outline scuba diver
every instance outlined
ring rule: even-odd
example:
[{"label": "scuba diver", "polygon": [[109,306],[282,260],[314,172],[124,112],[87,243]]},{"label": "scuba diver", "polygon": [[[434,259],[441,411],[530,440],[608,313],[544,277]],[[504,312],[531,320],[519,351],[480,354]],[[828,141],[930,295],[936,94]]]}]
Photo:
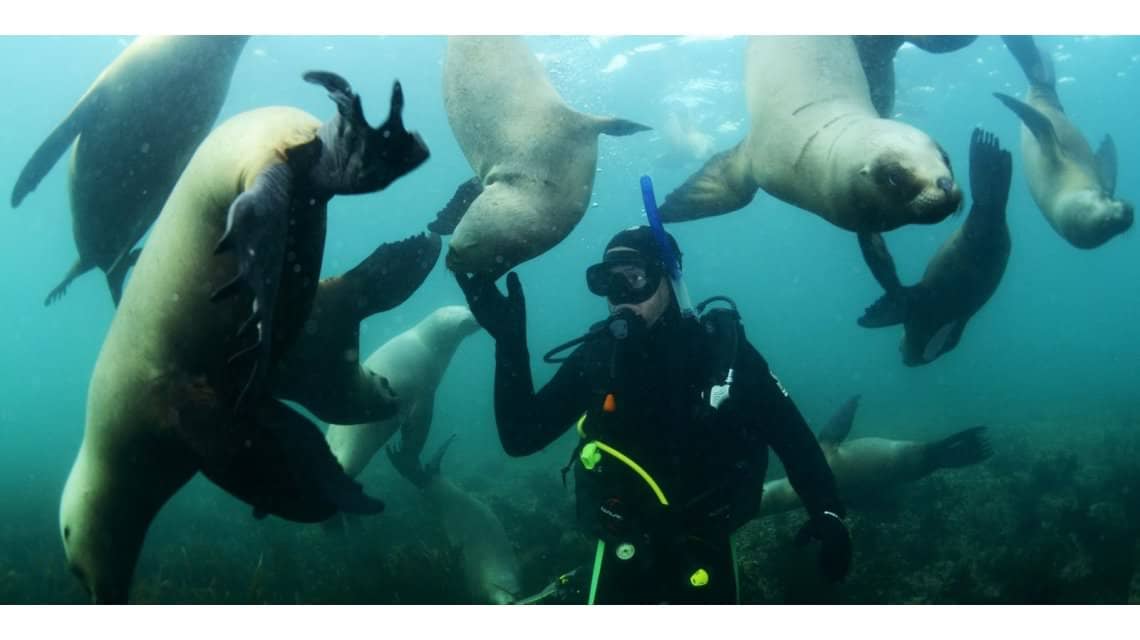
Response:
[{"label": "scuba diver", "polygon": [[[550,381],[535,394],[526,335],[525,301],[517,273],[508,273],[506,297],[488,276],[455,274],[477,320],[495,340],[494,404],[499,437],[507,455],[525,456],[542,450],[575,425],[581,439],[572,456],[578,522],[598,540],[594,563],[561,577],[540,595],[550,595],[575,578],[589,578],[587,603],[739,603],[739,584],[730,535],[758,513],[770,446],[775,450],[811,518],[795,537],[798,544],[819,539],[821,568],[827,579],[843,580],[850,566],[851,543],[833,476],[813,432],[757,350],[748,341],[735,309],[716,307],[698,316],[712,301],[732,302],[720,296],[689,310],[680,277],[680,248],[658,223],[656,229],[644,225],[619,232],[606,245],[602,260],[585,271],[589,291],[608,300],[611,315],[584,335],[551,351],[544,360],[563,363]],[[553,356],[572,346],[578,347],[562,360]]]}]

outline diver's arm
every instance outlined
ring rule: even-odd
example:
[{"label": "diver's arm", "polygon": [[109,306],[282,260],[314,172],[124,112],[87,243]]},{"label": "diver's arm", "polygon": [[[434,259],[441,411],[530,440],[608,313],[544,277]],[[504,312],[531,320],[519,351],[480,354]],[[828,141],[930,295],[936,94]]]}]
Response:
[{"label": "diver's arm", "polygon": [[828,511],[841,517],[846,513],[838,494],[834,476],[812,431],[795,404],[772,374],[766,361],[747,340],[742,340],[741,351],[738,357],[745,361],[738,367],[745,389],[746,413],[759,421],[756,427],[762,431],[785,467],[789,481],[810,515],[816,517]]},{"label": "diver's arm", "polygon": [[506,453],[511,456],[525,456],[541,450],[562,435],[585,410],[585,404],[589,394],[589,385],[582,366],[582,349],[576,350],[559,369],[548,383],[535,394],[528,350],[525,342],[497,342],[494,398],[496,419],[501,443]]}]

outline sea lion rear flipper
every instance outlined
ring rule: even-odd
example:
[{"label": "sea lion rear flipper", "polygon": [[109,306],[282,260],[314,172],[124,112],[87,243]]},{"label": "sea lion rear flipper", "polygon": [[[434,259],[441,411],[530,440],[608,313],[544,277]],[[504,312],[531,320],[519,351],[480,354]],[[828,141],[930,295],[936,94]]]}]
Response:
[{"label": "sea lion rear flipper", "polygon": [[970,161],[969,166],[971,195],[975,207],[981,207],[985,211],[1004,212],[1007,204],[1012,174],[1012,161],[1010,152],[1001,148],[997,137],[993,134],[976,127],[972,132],[970,146]]},{"label": "sea lion rear flipper", "polygon": [[105,274],[108,286],[114,304],[117,308],[121,299],[124,281],[126,277],[128,270],[136,264],[138,259],[141,254],[142,248],[140,247],[132,250],[124,256],[114,262]]},{"label": "sea lion rear flipper", "polygon": [[951,468],[967,466],[979,463],[992,455],[992,450],[986,434],[986,426],[977,426],[961,431],[936,442],[930,443],[926,446],[926,460],[927,468],[931,471],[941,468]]},{"label": "sea lion rear flipper", "polygon": [[995,92],[993,95],[1009,108],[1016,114],[1035,137],[1046,156],[1055,161],[1057,157],[1057,139],[1055,130],[1051,122],[1035,108],[1023,102],[1005,94]]},{"label": "sea lion rear flipper", "polygon": [[438,260],[442,245],[439,234],[419,234],[399,241],[382,244],[369,256],[343,276],[356,302],[354,308],[362,319],[377,313],[391,309],[403,303],[420,287]]},{"label": "sea lion rear flipper", "polygon": [[854,417],[861,399],[861,395],[857,394],[847,400],[820,431],[817,439],[822,444],[838,445],[847,437],[853,425]]},{"label": "sea lion rear flipper", "polygon": [[34,190],[58,160],[87,125],[90,119],[97,114],[101,103],[100,98],[101,92],[96,89],[85,94],[68,115],[48,136],[36,150],[23,168],[14,186],[10,201],[13,208],[18,207],[26,196]]},{"label": "sea lion rear flipper", "polygon": [[459,185],[449,202],[436,215],[436,219],[428,224],[429,231],[441,235],[451,235],[472,203],[483,191],[482,181],[477,177],[472,177]]},{"label": "sea lion rear flipper", "polygon": [[876,281],[881,285],[886,293],[865,310],[864,314],[857,321],[859,325],[869,329],[895,325],[905,321],[908,303],[907,289],[900,282],[895,264],[882,235],[878,233],[858,233],[857,237],[864,259]]},{"label": "sea lion rear flipper", "polygon": [[977,39],[978,35],[922,35],[918,36],[908,35],[904,40],[925,51],[931,53],[946,53],[956,51],[969,45]]},{"label": "sea lion rear flipper", "polygon": [[1016,60],[1031,84],[1052,88],[1055,82],[1052,66],[1046,62],[1047,58],[1036,45],[1033,36],[1026,35],[1016,36],[1005,35],[1001,37],[1005,45]]},{"label": "sea lion rear flipper", "polygon": [[1102,187],[1109,197],[1114,197],[1117,175],[1117,155],[1115,145],[1110,135],[1106,135],[1096,152],[1095,157],[1098,176]]},{"label": "sea lion rear flipper", "polygon": [[329,448],[321,431],[315,424],[280,401],[268,400],[252,410],[242,424],[234,426],[243,430],[244,441],[229,455],[205,457],[202,466],[203,473],[218,486],[254,507],[254,514],[272,514],[295,522],[321,522],[340,512],[374,514],[383,510],[385,504],[363,493],[361,485],[346,475]]},{"label": "sea lion rear flipper", "polygon": [[92,268],[92,265],[85,264],[82,260],[82,258],[78,258],[69,269],[60,283],[55,286],[52,290],[45,298],[43,303],[45,307],[50,305],[57,301],[65,294],[70,283],[76,278]]},{"label": "sea lion rear flipper", "polygon": [[243,282],[252,289],[254,296],[251,314],[239,330],[239,335],[251,327],[256,328],[256,338],[251,345],[231,357],[231,361],[250,353],[255,356],[250,376],[237,401],[239,407],[247,393],[269,375],[270,350],[272,342],[272,325],[287,239],[293,172],[288,164],[280,163],[268,168],[256,178],[250,188],[238,196],[230,206],[224,234],[216,246],[215,254],[233,250],[239,265],[238,275],[210,295],[213,301],[234,295]]},{"label": "sea lion rear flipper", "polygon": [[752,201],[759,187],[751,172],[751,160],[746,146],[747,140],[729,150],[718,153],[708,160],[703,167],[667,196],[658,211],[664,222],[678,222],[697,219],[732,212],[744,207]]}]

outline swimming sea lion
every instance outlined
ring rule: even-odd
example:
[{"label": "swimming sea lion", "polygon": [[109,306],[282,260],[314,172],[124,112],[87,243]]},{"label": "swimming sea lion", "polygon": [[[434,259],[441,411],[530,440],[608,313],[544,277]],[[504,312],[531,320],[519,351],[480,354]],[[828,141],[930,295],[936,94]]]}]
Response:
[{"label": "swimming sea lion", "polygon": [[860,242],[865,260],[886,292],[858,321],[861,326],[871,328],[904,323],[905,333],[900,349],[905,365],[917,366],[929,363],[957,345],[969,320],[989,299],[998,287],[1008,262],[1011,242],[1005,215],[1012,170],[1010,152],[1001,149],[996,136],[975,128],[970,142],[970,181],[973,206],[965,222],[951,234],[931,259],[921,281],[916,285],[903,287],[885,243],[878,234],[860,235]]},{"label": "swimming sea lion", "polygon": [[448,268],[456,272],[483,273],[497,276],[553,247],[571,232],[588,207],[597,165],[597,137],[600,133],[623,137],[649,128],[627,120],[583,114],[568,107],[551,84],[543,68],[520,37],[450,37],[443,67],[443,97],[451,129],[483,188],[460,221],[451,240],[446,260]]},{"label": "swimming sea lion", "polygon": [[449,542],[462,550],[464,576],[470,593],[481,602],[492,604],[511,604],[519,597],[518,560],[501,522],[490,508],[440,475],[440,466],[443,455],[456,436],[452,435],[437,451],[427,466],[421,467],[417,456],[408,454],[390,446],[387,451],[397,471],[421,490],[433,511],[440,520]]},{"label": "swimming sea lion", "polygon": [[398,399],[399,413],[390,419],[362,424],[330,424],[326,437],[331,450],[349,477],[356,477],[397,430],[401,433],[401,454],[417,460],[427,439],[432,421],[436,390],[460,342],[480,328],[466,306],[452,305],[437,309],[411,328],[387,341],[369,356],[363,366],[366,370],[387,380]]},{"label": "swimming sea lion", "polygon": [[1033,199],[1055,230],[1073,246],[1086,249],[1096,248],[1131,227],[1134,216],[1133,204],[1114,197],[1117,173],[1117,155],[1112,138],[1107,135],[1094,155],[1089,144],[1065,113],[1056,90],[1056,81],[1051,56],[1038,50],[1031,36],[1003,36],[1003,40],[1026,74],[1029,84],[1026,103],[1000,93],[993,94],[1022,120],[1022,154],[1026,177]]},{"label": "swimming sea lion", "polygon": [[703,168],[667,197],[659,210],[664,221],[683,221],[731,212],[749,204],[759,188],[784,201],[817,214],[843,229],[861,232],[882,232],[908,224],[937,224],[960,206],[961,192],[953,178],[948,156],[932,138],[910,125],[880,117],[872,102],[871,91],[853,40],[849,36],[751,37],[746,58],[746,91],[752,126],[747,138],[731,150],[714,155]]},{"label": "swimming sea lion", "polygon": [[[845,403],[819,435],[818,440],[836,480],[836,484],[845,504],[857,508],[902,484],[917,481],[940,469],[962,467],[980,463],[992,454],[983,426],[973,427],[934,442],[903,441],[880,438],[862,438],[844,442],[851,428],[860,397],[854,396]],[[786,478],[765,482],[759,518],[801,507],[800,499]]]},{"label": "swimming sea lion", "polygon": [[335,194],[377,192],[424,161],[429,154],[418,135],[406,131],[401,118],[403,97],[399,82],[393,88],[389,119],[376,130],[366,123],[359,98],[341,77],[325,72],[309,72],[304,79],[324,86],[337,105],[337,115],[324,124],[303,110],[271,106],[235,115],[212,132],[194,154],[161,212],[114,317],[92,374],[83,442],[61,496],[60,527],[68,563],[98,602],[124,602],[145,532],[160,507],[197,472],[261,512],[304,523],[325,520],[337,512],[376,513],[384,507],[341,471],[318,427],[269,393],[266,375],[303,329],[316,291],[325,242],[326,204]]},{"label": "swimming sea lion", "polygon": [[68,182],[74,239],[80,255],[63,279],[46,297],[45,306],[62,296],[73,279],[95,267],[104,271],[114,304],[118,305],[125,275],[140,253],[132,250],[158,215],[166,199],[198,144],[205,138],[223,106],[234,68],[249,36],[158,36],[137,38],[98,77],[60,125],[44,141],[24,167],[12,192],[11,203],[14,208],[34,189],[68,147],[76,140],[71,159]]},{"label": "swimming sea lion", "polygon": [[345,274],[324,279],[320,282],[313,306],[303,332],[289,350],[277,363],[274,372],[273,392],[276,396],[302,404],[321,420],[356,424],[381,420],[397,413],[397,398],[385,377],[361,366],[359,356],[359,325],[367,317],[393,308],[404,302],[424,281],[437,260],[442,247],[439,235],[425,234],[382,245],[360,264]]}]

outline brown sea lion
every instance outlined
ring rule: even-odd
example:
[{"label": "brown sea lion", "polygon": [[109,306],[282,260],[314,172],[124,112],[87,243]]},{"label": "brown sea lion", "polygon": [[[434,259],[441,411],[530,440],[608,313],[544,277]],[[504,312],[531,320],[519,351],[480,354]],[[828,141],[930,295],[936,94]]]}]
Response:
[{"label": "brown sea lion", "polygon": [[317,426],[270,394],[268,375],[303,330],[316,294],[325,241],[326,204],[334,195],[377,192],[424,161],[429,153],[418,135],[408,132],[402,123],[403,93],[395,83],[388,120],[375,130],[366,123],[359,98],[341,77],[325,72],[309,72],[304,79],[325,87],[337,105],[337,115],[324,124],[304,111],[287,107],[268,107],[235,115],[212,132],[197,150],[161,211],[110,327],[91,378],[83,442],[61,496],[60,529],[69,565],[98,602],[124,602],[147,527],[163,504],[198,471],[260,513],[302,522],[323,521],[338,512],[376,513],[384,507],[341,470]]}]

